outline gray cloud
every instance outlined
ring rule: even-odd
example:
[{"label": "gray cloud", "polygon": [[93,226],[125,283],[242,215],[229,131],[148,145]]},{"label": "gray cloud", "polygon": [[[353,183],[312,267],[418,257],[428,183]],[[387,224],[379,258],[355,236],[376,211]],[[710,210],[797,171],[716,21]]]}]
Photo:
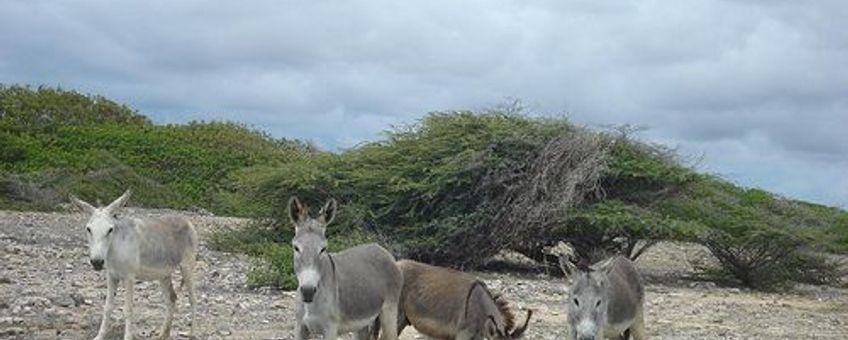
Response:
[{"label": "gray cloud", "polygon": [[840,0],[798,1],[664,1],[652,0],[601,2],[592,0],[519,2],[463,1],[380,2],[366,0],[337,2],[251,1],[214,6],[196,0],[173,3],[117,3],[105,1],[0,2],[0,81],[8,83],[51,84],[102,94],[137,107],[160,122],[179,122],[194,119],[229,119],[243,121],[281,136],[311,139],[328,148],[344,148],[375,137],[391,125],[409,123],[431,110],[489,107],[508,97],[520,98],[539,114],[566,114],[576,122],[589,125],[632,124],[650,127],[646,139],[678,146],[684,154],[705,154],[704,170],[723,174],[745,185],[758,186],[790,196],[848,207],[848,132],[848,37],[843,18],[848,17],[848,4]]}]

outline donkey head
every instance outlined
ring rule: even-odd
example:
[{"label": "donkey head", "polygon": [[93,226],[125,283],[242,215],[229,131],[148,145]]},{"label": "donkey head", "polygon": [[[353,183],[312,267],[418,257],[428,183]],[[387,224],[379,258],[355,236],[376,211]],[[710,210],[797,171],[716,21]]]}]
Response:
[{"label": "donkey head", "polygon": [[491,315],[486,321],[484,327],[485,335],[484,339],[499,340],[509,340],[521,338],[526,330],[533,312],[532,310],[527,310],[527,314],[525,319],[523,325],[516,327],[511,331],[504,326],[506,325],[499,325]]},{"label": "donkey head", "polygon": [[291,221],[295,228],[295,235],[292,241],[294,253],[294,267],[298,282],[298,290],[304,303],[311,303],[322,282],[322,275],[321,266],[324,257],[328,256],[327,249],[327,240],[325,236],[325,228],[335,217],[337,206],[335,199],[329,199],[319,213],[318,217],[314,218],[309,215],[308,207],[300,202],[295,196],[289,200],[289,214]]},{"label": "donkey head", "polygon": [[603,327],[607,320],[608,298],[608,288],[609,284],[608,271],[611,267],[612,261],[608,260],[589,267],[585,262],[577,265],[578,272],[571,286],[568,319],[571,330],[572,340],[594,340],[603,338]]},{"label": "donkey head", "polygon": [[131,195],[131,190],[127,190],[124,194],[105,207],[96,207],[71,195],[70,200],[78,207],[85,212],[91,215],[86,225],[86,233],[88,238],[90,262],[95,270],[99,270],[103,269],[106,256],[117,219],[117,210],[123,206],[129,199]]}]

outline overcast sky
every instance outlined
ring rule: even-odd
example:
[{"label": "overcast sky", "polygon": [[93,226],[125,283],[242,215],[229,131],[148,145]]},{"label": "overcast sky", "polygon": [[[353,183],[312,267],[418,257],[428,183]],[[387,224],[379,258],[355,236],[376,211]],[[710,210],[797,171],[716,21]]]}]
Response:
[{"label": "overcast sky", "polygon": [[582,125],[630,124],[648,128],[641,137],[675,147],[688,156],[704,156],[699,169],[721,175],[743,185],[763,188],[789,196],[848,208],[848,0],[789,1],[775,0],[501,1],[216,1],[135,2],[45,1],[0,1],[0,82],[60,86],[103,95],[135,107],[158,122],[221,119],[242,121],[280,136],[313,140],[325,149],[340,150],[377,137],[392,125],[411,123],[428,111],[486,108],[516,97],[538,115],[563,115]]}]

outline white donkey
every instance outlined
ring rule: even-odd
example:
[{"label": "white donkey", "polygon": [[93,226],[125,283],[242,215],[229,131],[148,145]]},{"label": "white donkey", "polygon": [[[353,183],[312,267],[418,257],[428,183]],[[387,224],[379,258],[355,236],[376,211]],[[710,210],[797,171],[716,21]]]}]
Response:
[{"label": "white donkey", "polygon": [[403,284],[402,273],[395,264],[395,259],[388,251],[376,244],[361,245],[336,253],[327,253],[326,227],[334,218],[337,205],[334,199],[329,200],[321,210],[317,219],[309,216],[307,207],[294,197],[289,202],[289,213],[296,230],[292,243],[294,250],[294,264],[299,287],[297,296],[295,339],[301,340],[320,332],[326,340],[336,340],[339,334],[356,332],[356,338],[362,340],[369,339],[371,325],[378,320],[383,331],[381,340],[396,340],[398,305]]},{"label": "white donkey", "polygon": [[195,293],[193,283],[193,275],[197,245],[197,237],[193,225],[182,217],[169,217],[157,219],[121,218],[116,213],[128,200],[132,192],[128,189],[123,195],[106,207],[95,207],[71,195],[71,201],[81,209],[92,215],[86,224],[86,232],[88,237],[90,262],[95,270],[99,271],[105,267],[108,290],[101,324],[95,340],[102,340],[109,331],[117,285],[122,281],[126,290],[124,311],[125,325],[124,339],[133,339],[133,291],[136,280],[158,280],[167,304],[166,318],[160,332],[160,338],[165,340],[169,337],[177,296],[171,281],[172,275],[179,266],[182,277],[182,287],[187,287],[191,306],[191,328],[189,336],[193,336],[195,320]]}]

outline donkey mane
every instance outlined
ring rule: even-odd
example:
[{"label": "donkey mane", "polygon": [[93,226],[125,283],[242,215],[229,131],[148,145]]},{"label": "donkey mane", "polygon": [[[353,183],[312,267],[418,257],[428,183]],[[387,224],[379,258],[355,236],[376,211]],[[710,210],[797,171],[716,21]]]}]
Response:
[{"label": "donkey mane", "polygon": [[505,324],[504,329],[508,332],[512,331],[515,324],[515,318],[514,314],[510,308],[507,300],[500,294],[494,296],[495,303],[498,309],[501,313],[504,319]]},{"label": "donkey mane", "polygon": [[479,286],[495,303],[498,310],[501,314],[505,322],[504,329],[505,331],[510,332],[515,325],[515,318],[514,314],[509,307],[509,303],[505,300],[501,294],[493,295],[486,285],[481,280],[475,280],[472,284],[468,292],[465,305],[466,309],[466,318],[468,311],[468,304],[475,288]]}]

